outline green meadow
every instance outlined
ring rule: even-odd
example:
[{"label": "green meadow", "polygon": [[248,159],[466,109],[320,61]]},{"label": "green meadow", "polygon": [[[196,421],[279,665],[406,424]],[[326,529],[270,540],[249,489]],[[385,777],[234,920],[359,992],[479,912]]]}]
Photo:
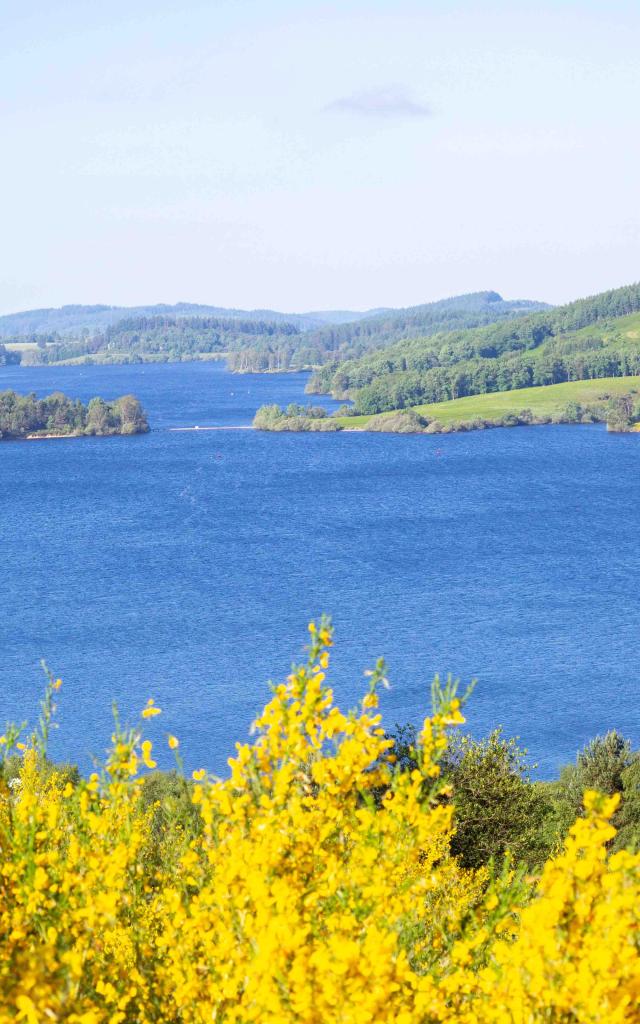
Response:
[{"label": "green meadow", "polygon": [[[631,376],[575,381],[539,387],[534,387],[501,392],[494,392],[447,401],[416,406],[415,411],[431,420],[437,420],[441,423],[464,422],[480,418],[487,420],[498,420],[508,413],[516,413],[529,408],[534,415],[553,415],[561,412],[568,403],[592,404],[610,397],[640,391],[640,376]],[[371,416],[364,415],[351,417],[340,417],[339,422],[346,429],[366,429]],[[395,415],[391,412],[383,415]]]}]

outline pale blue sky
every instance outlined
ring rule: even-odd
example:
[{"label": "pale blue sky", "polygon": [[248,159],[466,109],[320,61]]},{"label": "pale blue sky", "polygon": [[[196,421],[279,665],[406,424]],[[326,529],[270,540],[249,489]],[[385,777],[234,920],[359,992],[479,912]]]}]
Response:
[{"label": "pale blue sky", "polygon": [[134,303],[187,301],[293,310],[414,304],[465,291],[494,288],[506,296],[562,301],[639,279],[640,232],[639,171],[640,3],[619,0],[491,3],[376,0],[323,3],[258,0],[64,2],[60,0],[0,0],[0,82],[2,234],[0,312],[74,302]]}]

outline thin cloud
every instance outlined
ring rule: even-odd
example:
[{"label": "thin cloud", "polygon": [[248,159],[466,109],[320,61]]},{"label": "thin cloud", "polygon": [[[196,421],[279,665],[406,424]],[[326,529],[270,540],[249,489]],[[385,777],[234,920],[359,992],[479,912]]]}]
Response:
[{"label": "thin cloud", "polygon": [[425,104],[415,100],[402,89],[395,87],[389,87],[356,93],[346,96],[337,98],[325,106],[324,111],[331,112],[353,114],[370,117],[389,118],[399,118],[403,117],[424,118],[432,115],[431,109]]}]

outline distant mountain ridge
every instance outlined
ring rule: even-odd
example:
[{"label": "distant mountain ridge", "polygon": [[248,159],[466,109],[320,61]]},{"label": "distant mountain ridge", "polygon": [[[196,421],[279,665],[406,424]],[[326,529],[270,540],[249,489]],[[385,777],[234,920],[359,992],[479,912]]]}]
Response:
[{"label": "distant mountain ridge", "polygon": [[[385,341],[392,340],[386,336],[391,333],[396,341],[397,330],[412,326],[419,331],[423,320],[440,319],[439,314],[453,308],[460,314],[477,312],[492,306],[495,313],[498,306],[508,310],[527,312],[549,308],[545,303],[526,300],[504,300],[496,291],[480,291],[409,307],[379,307],[365,311],[343,310],[312,311],[301,313],[288,313],[267,309],[244,310],[197,303],[180,302],[173,304],[160,303],[134,306],[68,304],[60,307],[47,307],[0,315],[0,338],[55,334],[65,335],[87,330],[91,333],[98,332],[126,318],[139,317],[218,317],[295,325],[301,332],[318,331],[320,337],[342,326],[346,337],[370,336],[373,332],[385,334]],[[363,331],[349,331],[348,326],[364,321]]]},{"label": "distant mountain ridge", "polygon": [[104,363],[226,357],[229,369],[236,372],[261,372],[306,369],[333,366],[381,351],[404,339],[428,338],[432,334],[485,326],[550,308],[543,303],[526,300],[504,300],[497,291],[484,291],[451,297],[421,305],[399,309],[381,308],[361,313],[335,310],[290,314],[269,310],[247,311],[189,303],[163,304],[135,307],[67,305],[58,309],[32,310],[0,317],[0,344],[4,345],[2,360],[27,365],[85,361]]},{"label": "distant mountain ridge", "polygon": [[0,338],[5,337],[57,334],[72,334],[83,330],[98,331],[113,325],[122,319],[141,316],[208,317],[219,317],[296,325],[301,332],[316,329],[326,325],[347,323],[384,313],[384,309],[364,311],[321,311],[305,313],[284,313],[272,310],[257,309],[248,311],[203,304],[181,302],[174,304],[157,304],[128,307],[102,304],[90,305],[75,304],[22,311],[0,316]]}]

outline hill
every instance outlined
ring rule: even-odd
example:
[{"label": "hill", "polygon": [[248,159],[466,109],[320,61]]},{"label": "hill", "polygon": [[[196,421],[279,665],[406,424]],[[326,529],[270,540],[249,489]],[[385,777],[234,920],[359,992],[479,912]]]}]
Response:
[{"label": "hill", "polygon": [[270,310],[245,310],[182,302],[172,305],[160,304],[129,307],[105,305],[66,305],[59,308],[46,308],[24,311],[0,316],[0,338],[53,334],[72,335],[85,331],[92,333],[101,331],[123,319],[135,317],[214,317],[293,324],[303,331],[319,328],[326,324],[348,323],[367,316],[378,311],[333,311],[289,314]]},{"label": "hill", "polygon": [[[131,360],[187,359],[226,354],[231,371],[256,372],[310,368],[357,357],[390,344],[396,339],[482,325],[517,316],[542,304],[527,302],[506,302],[495,292],[480,292],[401,310],[380,309],[366,313],[331,311],[302,314],[284,314],[266,310],[248,312],[181,303],[174,306],[160,305],[128,309],[106,306],[67,306],[60,309],[36,310],[0,317],[0,338],[15,360],[28,364],[77,361],[124,362]],[[358,329],[358,319],[363,321],[362,331]]]},{"label": "hill", "polygon": [[439,331],[479,326],[505,318],[509,319],[526,313],[550,308],[544,303],[528,300],[504,300],[496,291],[481,291],[456,296],[421,305],[399,309],[382,310],[373,315],[366,315],[354,322],[320,328],[310,332],[308,342],[338,353],[355,353],[359,348],[365,351],[386,346],[401,339],[421,337]]},{"label": "hill", "polygon": [[358,413],[371,414],[428,403],[448,401],[466,396],[553,384],[574,380],[627,376],[640,373],[640,284],[635,284],[562,306],[479,328],[435,333],[429,337],[401,341],[382,351],[324,368],[312,378],[308,390],[317,393],[331,391],[335,396],[353,398]]},{"label": "hill", "polygon": [[[473,328],[520,316],[525,312],[550,308],[543,303],[526,300],[506,301],[494,290],[456,296],[430,303],[403,309],[385,309],[351,322],[328,326],[306,332],[296,352],[296,365],[312,367],[330,366],[329,377],[321,380],[330,380],[333,371],[346,360],[353,360],[391,345],[398,340],[429,336],[437,333],[466,328]],[[264,358],[264,346],[244,350],[242,358],[229,361],[232,369],[251,370],[260,369]],[[330,390],[325,385],[320,390]]]}]

